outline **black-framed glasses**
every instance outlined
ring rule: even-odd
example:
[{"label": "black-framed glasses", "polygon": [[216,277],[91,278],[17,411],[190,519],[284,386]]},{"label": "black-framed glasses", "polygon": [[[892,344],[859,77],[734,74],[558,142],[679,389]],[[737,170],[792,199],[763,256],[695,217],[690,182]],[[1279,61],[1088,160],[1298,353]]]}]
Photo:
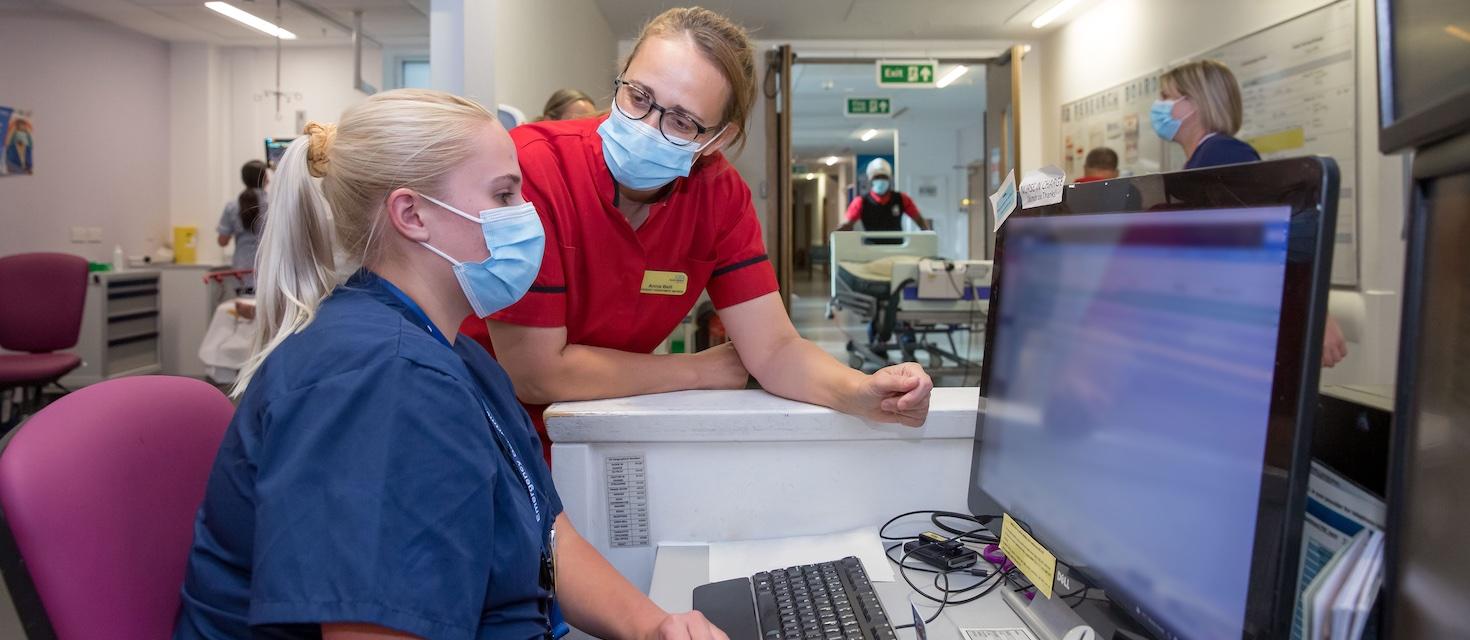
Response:
[{"label": "black-framed glasses", "polygon": [[614,108],[632,120],[642,120],[655,110],[659,113],[657,128],[666,140],[678,146],[685,146],[698,143],[706,143],[715,136],[701,140],[700,138],[712,132],[716,135],[724,130],[722,126],[719,130],[701,124],[688,114],[677,110],[671,110],[657,103],[647,91],[618,77],[614,81]]}]

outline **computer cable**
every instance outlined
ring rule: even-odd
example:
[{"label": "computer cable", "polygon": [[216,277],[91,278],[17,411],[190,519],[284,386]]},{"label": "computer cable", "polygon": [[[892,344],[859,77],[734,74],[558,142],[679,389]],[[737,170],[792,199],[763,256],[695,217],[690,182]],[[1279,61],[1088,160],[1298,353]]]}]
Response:
[{"label": "computer cable", "polygon": [[[897,536],[888,534],[888,528],[903,518],[918,515],[928,515],[933,526],[950,534],[949,542],[994,543],[995,537],[987,532],[985,524],[994,520],[995,516],[981,516],[938,510],[918,510],[904,513],[891,519],[880,528],[879,534],[882,539],[896,542],[885,549],[885,555],[899,567],[899,574],[915,593],[940,605],[933,615],[925,620],[926,625],[941,616],[945,606],[967,604],[988,595],[1005,582],[1006,574],[1014,571],[1014,567],[1006,571],[996,566],[992,572],[973,567],[946,570],[909,564],[913,549],[905,549],[900,557],[894,558],[893,553],[908,541],[922,539],[918,536]],[[939,595],[931,595],[910,577],[909,570],[934,574],[933,584]],[[950,575],[963,575],[980,578],[977,582],[963,587],[951,586]],[[959,520],[975,526],[968,529],[958,529],[945,521]],[[960,594],[967,594],[980,589],[978,594],[956,599]],[[912,628],[913,624],[894,626],[895,629]]]}]

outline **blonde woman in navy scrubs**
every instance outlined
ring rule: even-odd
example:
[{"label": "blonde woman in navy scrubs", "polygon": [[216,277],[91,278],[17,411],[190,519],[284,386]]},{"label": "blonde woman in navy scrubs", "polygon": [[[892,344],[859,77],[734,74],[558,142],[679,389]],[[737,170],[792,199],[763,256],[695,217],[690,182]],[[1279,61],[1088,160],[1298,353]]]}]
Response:
[{"label": "blonde woman in navy scrubs", "polygon": [[[344,114],[339,128],[314,124],[288,149],[282,161],[260,251],[258,287],[260,346],[240,375],[240,405],[221,446],[198,517],[174,638],[525,639],[552,637],[564,612],[566,621],[600,638],[725,639],[698,613],[668,615],[624,579],[567,522],[528,417],[518,404],[508,377],[480,346],[453,333],[466,313],[486,316],[520,299],[536,275],[545,243],[535,208],[523,199],[514,145],[493,115],[475,103],[436,91],[402,90],[377,94]],[[364,266],[344,282],[338,280],[334,248]]]}]

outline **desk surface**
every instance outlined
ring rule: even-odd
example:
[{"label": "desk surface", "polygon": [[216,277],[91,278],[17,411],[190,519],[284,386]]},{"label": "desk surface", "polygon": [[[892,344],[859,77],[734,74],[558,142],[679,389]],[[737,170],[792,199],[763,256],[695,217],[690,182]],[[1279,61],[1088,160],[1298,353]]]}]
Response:
[{"label": "desk surface", "polygon": [[916,440],[942,438],[972,439],[980,400],[977,387],[934,388],[928,421],[919,429],[893,424],[878,424],[814,405],[781,398],[760,390],[686,391],[605,400],[557,403],[547,409],[545,416],[549,434],[555,443],[622,442],[727,442],[837,440]]},{"label": "desk surface", "polygon": [[[708,547],[703,545],[659,546],[649,595],[654,602],[668,611],[686,611],[692,608],[692,590],[708,581]],[[1022,621],[1006,603],[999,589],[978,600],[964,605],[946,607],[941,616],[927,626],[928,638],[935,640],[957,640],[962,638],[959,628],[1008,628],[1023,627]],[[900,577],[894,582],[877,582],[873,583],[894,626],[911,621],[908,597],[912,590]],[[913,637],[913,631],[899,631],[901,638]],[[918,585],[925,585],[916,574],[910,575]]]}]

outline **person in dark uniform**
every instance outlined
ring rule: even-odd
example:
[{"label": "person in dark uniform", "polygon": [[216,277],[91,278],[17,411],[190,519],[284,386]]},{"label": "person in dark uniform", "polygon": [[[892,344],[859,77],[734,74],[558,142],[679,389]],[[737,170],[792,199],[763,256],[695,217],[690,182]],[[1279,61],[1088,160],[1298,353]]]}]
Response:
[{"label": "person in dark uniform", "polygon": [[864,231],[902,231],[902,216],[909,215],[922,230],[932,230],[932,225],[922,217],[918,208],[906,193],[892,191],[892,168],[889,162],[882,158],[876,158],[867,165],[866,172],[870,186],[869,192],[856,198],[849,205],[844,223],[838,227],[837,231],[852,231],[857,222],[862,221]]}]

